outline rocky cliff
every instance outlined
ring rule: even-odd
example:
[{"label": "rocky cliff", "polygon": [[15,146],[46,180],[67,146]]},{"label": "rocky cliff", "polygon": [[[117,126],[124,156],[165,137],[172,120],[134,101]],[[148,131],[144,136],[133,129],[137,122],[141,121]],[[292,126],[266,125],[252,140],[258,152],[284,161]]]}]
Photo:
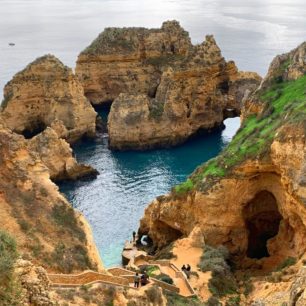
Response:
[{"label": "rocky cliff", "polygon": [[229,114],[229,109],[235,114],[239,114],[241,109],[242,101],[246,92],[255,90],[259,85],[261,78],[254,73],[245,73],[239,72],[234,62],[226,62],[222,56],[220,50],[212,36],[207,36],[205,41],[201,45],[192,46],[187,32],[182,29],[177,21],[164,22],[161,29],[128,28],[118,29],[107,29],[79,56],[76,71],[85,89],[85,93],[92,103],[96,104],[114,101],[112,105],[108,121],[110,147],[114,149],[146,149],[156,147],[165,147],[175,145],[184,141],[190,136],[200,132],[222,127],[223,121]]},{"label": "rocky cliff", "polygon": [[[59,169],[53,163],[58,159],[52,160],[52,156],[45,156],[46,152],[54,152],[58,149],[64,148],[63,152],[71,159],[71,153],[64,142],[58,148],[37,151],[32,150],[42,141],[43,135],[38,139],[26,140],[23,136],[15,134],[0,123],[0,208],[2,220],[1,229],[6,231],[16,238],[20,254],[25,259],[30,259],[33,263],[43,266],[49,271],[59,271],[63,272],[82,271],[89,268],[94,269],[103,269],[98,253],[88,226],[82,215],[74,210],[65,198],[59,191],[57,186],[50,180],[50,176],[60,173]],[[53,145],[57,138],[53,135],[48,141]],[[43,133],[51,134],[55,131],[47,130]]]},{"label": "rocky cliff", "polygon": [[4,99],[1,106],[2,107],[1,116],[8,127],[13,131],[29,138],[43,131],[46,127],[59,122],[63,125],[61,136],[65,138],[70,142],[74,142],[84,136],[95,136],[95,130],[96,113],[85,97],[82,86],[70,68],[66,67],[55,57],[51,55],[47,55],[37,59],[26,67],[24,70],[16,74],[10,82],[4,87]]},{"label": "rocky cliff", "polygon": [[226,62],[222,56],[220,50],[212,36],[207,36],[205,41],[201,45],[192,46],[187,32],[182,29],[177,21],[164,22],[160,29],[127,28],[119,29],[107,29],[79,56],[76,71],[85,89],[85,94],[95,104],[113,101],[108,121],[108,126],[110,145],[111,149],[147,149],[157,147],[167,147],[181,143],[194,134],[223,126],[223,121],[227,116],[240,113],[243,98],[246,92],[255,90],[259,85],[261,78],[254,73],[245,73],[239,72],[234,62]]},{"label": "rocky cliff", "polygon": [[154,96],[157,87],[160,81],[161,73],[159,66],[170,61],[174,62],[189,53],[189,50],[192,46],[187,32],[175,21],[165,22],[160,29],[130,28],[106,28],[78,57],[76,69],[76,73],[84,87],[85,94],[92,104],[98,104],[110,102],[117,98],[120,93],[139,94]]},{"label": "rocky cliff", "polygon": [[44,164],[48,168],[50,177],[53,181],[70,180],[76,180],[83,177],[96,177],[98,171],[94,169],[89,165],[79,164],[73,156],[73,152],[70,146],[64,139],[60,138],[57,132],[51,128],[47,127],[44,131],[39,134],[35,136],[27,142],[29,150],[38,154],[40,159]]},{"label": "rocky cliff", "polygon": [[[186,182],[174,188],[170,194],[158,198],[146,209],[144,217],[141,221],[140,233],[149,235],[153,240],[155,246],[160,248],[183,236],[188,236],[197,224],[201,229],[206,243],[213,246],[222,245],[227,247],[237,265],[244,268],[257,267],[273,270],[279,262],[290,256],[300,258],[304,256],[306,249],[306,192],[305,183],[306,147],[305,140],[306,112],[306,98],[305,94],[306,82],[305,70],[306,65],[304,57],[305,43],[282,58],[290,57],[290,61],[284,67],[282,64],[281,78],[279,78],[279,66],[275,64],[279,57],[273,61],[268,74],[260,88],[248,103],[249,110],[245,110],[242,126],[232,141],[219,156],[196,169]],[[258,107],[251,104],[262,105]]]},{"label": "rocky cliff", "polygon": [[207,36],[204,43],[195,47],[193,51],[181,61],[163,70],[162,76],[154,98],[144,95],[136,95],[122,94],[113,102],[109,116],[108,125],[110,147],[114,149],[145,149],[157,147],[169,147],[183,142],[191,136],[201,132],[223,127],[223,121],[230,115],[236,115],[240,113],[242,102],[245,92],[255,90],[261,81],[260,77],[254,73],[239,73],[234,62],[226,62],[222,56],[221,52],[212,36]]}]

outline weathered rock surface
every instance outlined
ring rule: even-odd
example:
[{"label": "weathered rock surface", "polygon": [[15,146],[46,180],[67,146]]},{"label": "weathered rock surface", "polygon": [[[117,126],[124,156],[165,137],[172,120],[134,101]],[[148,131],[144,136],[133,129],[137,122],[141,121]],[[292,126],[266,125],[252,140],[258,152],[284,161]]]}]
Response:
[{"label": "weathered rock surface", "polygon": [[[249,89],[253,86],[254,90],[258,85],[260,79],[253,75],[249,80],[240,77],[233,63],[228,63],[222,72],[216,70],[204,68],[192,68],[192,70],[176,71],[170,68],[164,72],[156,94],[156,98],[151,98],[145,95],[135,95],[122,94],[113,102],[108,120],[109,142],[111,148],[120,150],[131,149],[147,149],[159,147],[168,147],[184,142],[191,136],[201,132],[223,127],[223,120],[233,113],[237,115],[240,111],[240,98],[243,94],[239,83],[244,82]],[[224,84],[230,84],[229,94],[223,95],[219,86],[229,86]],[[231,72],[234,76],[231,81],[223,81]],[[214,80],[210,79],[212,75],[216,76]]]},{"label": "weathered rock surface", "polygon": [[290,299],[289,306],[301,306],[306,304],[306,266],[302,267],[297,275],[296,279],[292,285],[291,287],[290,294]]},{"label": "weathered rock surface", "polygon": [[10,82],[4,87],[4,98],[1,115],[7,126],[13,131],[29,138],[37,134],[56,122],[60,121],[65,128],[62,137],[65,137],[69,142],[73,142],[84,136],[94,137],[95,133],[95,127],[96,113],[84,95],[82,86],[70,68],[66,67],[55,57],[51,55],[47,55],[37,59],[26,67],[24,70],[16,74]]},{"label": "weathered rock surface", "polygon": [[76,159],[73,157],[73,153],[71,148],[69,144],[63,139],[58,137],[58,135],[53,129],[48,127],[41,133],[29,140],[29,151],[38,153],[41,160],[49,170],[50,178],[55,181],[64,180],[75,180],[84,177],[94,177],[99,173],[94,169],[90,166],[82,164],[77,163]]},{"label": "weathered rock surface", "polygon": [[85,94],[93,104],[97,104],[113,102],[108,121],[108,126],[110,145],[111,149],[146,149],[171,146],[181,143],[196,133],[222,127],[224,119],[231,114],[226,110],[231,109],[234,114],[240,113],[241,103],[246,91],[253,91],[259,86],[261,79],[256,73],[239,73],[234,62],[226,62],[222,56],[220,50],[212,36],[207,36],[205,41],[201,45],[192,46],[188,33],[182,29],[177,21],[169,21],[164,23],[160,29],[128,28],[108,28],[86,49],[79,55],[76,71],[85,89]]},{"label": "weathered rock surface", "polygon": [[293,81],[306,74],[306,42],[304,42],[296,48],[289,52],[281,55],[276,56],[271,63],[267,74],[257,91],[253,95],[252,93],[245,97],[242,110],[242,116],[245,117],[251,114],[257,114],[263,111],[265,104],[259,97],[262,92],[266,89],[276,84],[278,84],[284,81]]},{"label": "weathered rock surface", "polygon": [[[44,155],[43,149],[39,154],[33,150],[35,139],[31,142],[23,137],[12,132],[0,122],[0,214],[2,218],[1,228],[15,237],[21,254],[25,258],[29,258],[35,264],[43,266],[49,271],[59,271],[63,272],[80,271],[87,269],[103,269],[98,253],[88,226],[82,215],[74,210],[65,198],[59,191],[57,186],[50,179],[50,173],[58,172],[57,165],[53,167],[50,157]],[[44,133],[55,133],[48,130]],[[45,146],[46,150],[53,150]],[[66,144],[62,143],[64,149]]]},{"label": "weathered rock surface", "polygon": [[53,299],[50,296],[50,285],[46,271],[42,267],[38,267],[34,266],[31,262],[24,260],[19,259],[15,266],[15,275],[21,285],[22,291],[20,304],[26,306],[30,305],[39,306],[49,306],[56,305],[56,302],[51,300]]},{"label": "weathered rock surface", "polygon": [[[305,111],[305,76],[300,76],[290,82],[283,81],[275,87],[268,86],[266,90],[256,96],[263,106],[254,116],[254,111],[246,114],[242,127],[232,142],[219,157],[196,170],[187,182],[173,189],[172,194],[156,199],[146,210],[140,226],[140,234],[149,234],[157,247],[162,247],[183,236],[188,236],[196,226],[201,228],[206,244],[211,245],[225,245],[240,265],[249,268],[254,264],[261,267],[272,268],[285,258],[302,256],[306,250],[306,193],[305,182],[306,148]],[[294,61],[287,68],[291,76],[298,76],[303,68]],[[300,57],[294,57],[300,63]],[[300,49],[297,54],[304,54]],[[291,99],[293,92],[295,99]],[[270,75],[275,73],[271,70]]]},{"label": "weathered rock surface", "polygon": [[160,29],[130,28],[107,28],[98,36],[96,40],[79,55],[76,68],[76,73],[84,87],[85,94],[92,104],[99,104],[112,101],[121,93],[154,95],[160,80],[161,72],[158,66],[170,61],[174,61],[188,54],[189,50],[192,46],[187,32],[183,30],[177,21],[165,22]]}]

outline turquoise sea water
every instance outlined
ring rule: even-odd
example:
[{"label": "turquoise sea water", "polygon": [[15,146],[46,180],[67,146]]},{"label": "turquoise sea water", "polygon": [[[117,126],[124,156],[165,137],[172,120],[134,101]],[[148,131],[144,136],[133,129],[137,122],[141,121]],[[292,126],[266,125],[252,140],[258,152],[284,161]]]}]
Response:
[{"label": "turquoise sea water", "polygon": [[169,192],[172,186],[184,181],[198,165],[217,155],[220,150],[226,145],[240,125],[239,117],[225,120],[226,129],[222,132],[216,132],[209,135],[191,140],[181,146],[172,149],[156,150],[145,152],[111,152],[107,147],[108,140],[107,135],[96,141],[82,143],[74,147],[74,151],[79,161],[90,164],[101,172],[96,180],[63,183],[60,187],[74,207],[82,211],[92,226],[96,242],[104,263],[107,267],[120,264],[122,247],[125,241],[131,238],[132,231],[137,229],[145,207],[157,196]]}]

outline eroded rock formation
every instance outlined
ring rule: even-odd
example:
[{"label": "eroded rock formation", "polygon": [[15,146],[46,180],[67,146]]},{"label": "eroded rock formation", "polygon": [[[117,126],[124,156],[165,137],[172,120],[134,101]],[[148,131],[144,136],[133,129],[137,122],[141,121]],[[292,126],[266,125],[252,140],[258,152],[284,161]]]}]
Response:
[{"label": "eroded rock formation", "polygon": [[38,267],[34,266],[31,262],[25,260],[19,259],[15,265],[15,275],[21,285],[22,290],[20,300],[20,305],[28,306],[32,305],[43,306],[49,306],[56,305],[55,301],[52,301],[50,294],[50,283],[48,279],[46,271],[42,267]]},{"label": "eroded rock formation", "polygon": [[82,86],[70,68],[66,67],[55,57],[51,55],[47,55],[37,59],[26,67],[24,70],[16,74],[10,82],[4,87],[4,100],[1,105],[2,109],[1,116],[9,129],[17,133],[22,134],[26,137],[29,138],[43,131],[46,127],[60,121],[64,128],[62,137],[66,138],[69,142],[73,142],[84,136],[91,137],[95,135],[95,129],[96,113],[84,95]]},{"label": "eroded rock formation", "polygon": [[[144,218],[141,220],[140,233],[149,235],[157,247],[162,247],[183,236],[188,236],[196,225],[201,228],[206,243],[210,245],[223,245],[227,247],[239,265],[245,268],[253,265],[273,269],[277,263],[290,256],[299,258],[306,252],[306,192],[305,183],[306,145],[305,140],[306,104],[305,100],[306,77],[299,72],[306,68],[306,62],[303,67],[300,56],[293,56],[287,67],[283,69],[282,79],[262,87],[256,92],[254,102],[249,103],[260,103],[262,107],[250,107],[250,112],[245,111],[242,126],[227,148],[216,158],[197,169],[186,182],[174,188],[171,194],[157,199],[146,209]],[[297,54],[305,54],[305,43],[293,52]],[[272,64],[268,75],[275,75]],[[284,77],[291,74],[290,81]]]},{"label": "eroded rock formation", "polygon": [[73,156],[72,150],[70,146],[64,139],[60,138],[57,133],[53,129],[48,127],[41,133],[29,140],[28,141],[28,146],[30,151],[38,154],[41,160],[48,169],[49,170],[50,178],[55,181],[66,180],[75,180],[84,177],[94,177],[98,174],[97,170],[93,169],[90,165],[79,164]]},{"label": "eroded rock formation", "polygon": [[267,74],[257,91],[254,94],[250,93],[245,97],[242,110],[242,117],[248,116],[251,114],[256,114],[262,111],[266,104],[260,98],[260,94],[266,89],[277,84],[294,80],[305,75],[306,71],[306,41],[296,48],[289,52],[281,55],[276,56],[271,63]]},{"label": "eroded rock formation", "polygon": [[141,28],[106,29],[79,57],[76,70],[79,77],[85,89],[85,93],[92,103],[96,104],[114,101],[109,115],[108,124],[110,147],[114,149],[143,149],[172,146],[180,143],[196,133],[222,127],[223,121],[229,114],[229,109],[236,114],[240,113],[242,100],[246,91],[253,91],[258,87],[261,79],[257,74],[239,72],[233,61],[227,62],[222,56],[220,50],[212,36],[207,36],[205,41],[201,45],[192,46],[187,32],[182,29],[177,21],[164,22],[162,28],[149,30]]},{"label": "eroded rock formation", "polygon": [[[89,227],[81,214],[75,211],[59,191],[57,186],[50,179],[50,175],[61,172],[53,163],[51,156],[45,156],[45,152],[54,153],[56,148],[42,150],[38,154],[35,150],[45,135],[39,135],[40,139],[26,140],[23,136],[15,134],[0,123],[0,212],[2,220],[1,229],[5,230],[16,238],[20,254],[34,263],[44,267],[49,271],[59,271],[63,272],[82,271],[89,268],[94,269],[103,269]],[[71,152],[64,142],[58,149],[65,148],[68,159]],[[55,140],[51,138],[47,140],[52,144]],[[46,134],[56,133],[46,130]]]},{"label": "eroded rock formation", "polygon": [[189,50],[192,46],[187,32],[175,21],[170,22],[165,22],[160,29],[130,28],[107,28],[98,36],[96,40],[79,55],[76,68],[76,73],[84,87],[85,94],[92,104],[98,104],[110,102],[117,98],[120,93],[139,94],[145,94],[153,97],[160,80],[161,72],[158,66],[166,63],[170,61],[175,61],[188,54]]}]

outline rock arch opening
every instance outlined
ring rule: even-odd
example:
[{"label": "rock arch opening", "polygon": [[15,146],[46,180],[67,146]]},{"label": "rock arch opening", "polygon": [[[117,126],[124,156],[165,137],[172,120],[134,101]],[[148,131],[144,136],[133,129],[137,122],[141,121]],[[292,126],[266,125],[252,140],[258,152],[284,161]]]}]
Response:
[{"label": "rock arch opening", "polygon": [[180,239],[183,235],[183,233],[179,230],[174,228],[162,221],[158,221],[156,224],[158,231],[160,234],[161,232],[160,241],[162,241],[163,245],[166,245],[176,240]]},{"label": "rock arch opening", "polygon": [[244,219],[248,234],[248,244],[246,253],[247,257],[259,259],[265,257],[270,257],[267,244],[269,239],[273,238],[277,235],[279,231],[279,227],[282,217],[279,211],[276,199],[272,193],[267,191],[262,191],[257,193],[253,199],[248,203],[244,209],[243,214]]},{"label": "rock arch opening", "polygon": [[220,90],[222,94],[228,94],[229,92],[229,87],[230,89],[229,83],[228,81],[224,81],[222,82],[218,85],[218,89]]},{"label": "rock arch opening", "polygon": [[44,131],[47,127],[47,126],[43,121],[39,120],[38,120],[29,124],[28,124],[27,128],[24,129],[21,134],[27,139],[30,139]]}]

